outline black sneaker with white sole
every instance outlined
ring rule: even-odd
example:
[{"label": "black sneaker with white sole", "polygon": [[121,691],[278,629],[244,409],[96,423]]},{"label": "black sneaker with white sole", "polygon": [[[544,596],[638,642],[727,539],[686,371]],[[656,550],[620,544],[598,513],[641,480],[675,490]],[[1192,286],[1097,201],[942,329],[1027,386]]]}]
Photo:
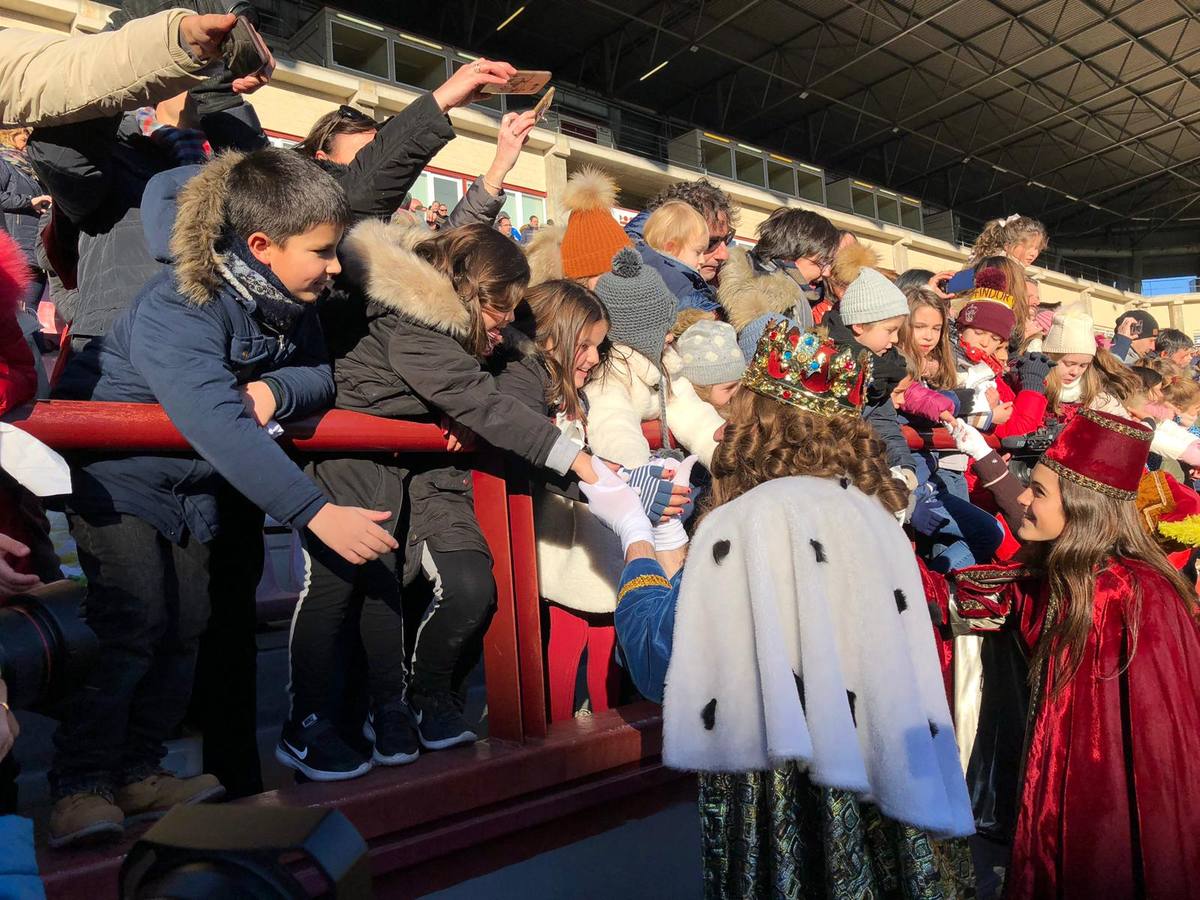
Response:
[{"label": "black sneaker with white sole", "polygon": [[343,741],[330,721],[311,714],[297,725],[289,721],[284,724],[280,738],[275,749],[275,757],[280,763],[297,771],[315,781],[337,781],[357,778],[367,773],[372,767],[372,761],[356,751]]},{"label": "black sneaker with white sole", "polygon": [[363,727],[363,736],[373,744],[372,760],[379,765],[403,765],[415,761],[419,756],[420,747],[412,712],[405,701],[395,701],[369,712]]},{"label": "black sneaker with white sole", "polygon": [[430,750],[438,750],[460,745],[473,743],[478,740],[476,733],[465,721],[459,702],[453,694],[447,691],[422,695],[414,695],[411,699],[411,705],[416,721],[420,742],[423,747]]}]

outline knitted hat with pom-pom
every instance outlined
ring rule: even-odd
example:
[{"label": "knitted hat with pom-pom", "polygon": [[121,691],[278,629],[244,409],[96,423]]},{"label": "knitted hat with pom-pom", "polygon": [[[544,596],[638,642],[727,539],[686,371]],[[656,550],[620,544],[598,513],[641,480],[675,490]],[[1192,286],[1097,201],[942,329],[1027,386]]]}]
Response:
[{"label": "knitted hat with pom-pom", "polygon": [[561,247],[563,276],[570,279],[590,278],[608,271],[615,253],[623,247],[631,247],[631,241],[613,217],[612,210],[616,200],[617,188],[612,178],[599,170],[587,167],[572,175],[567,182],[563,205],[570,213]]},{"label": "knitted hat with pom-pom", "polygon": [[609,311],[610,321],[609,340],[626,345],[647,358],[652,364],[661,369],[661,359],[667,335],[674,321],[676,313],[676,298],[667,287],[658,272],[644,265],[639,253],[630,246],[618,251],[611,261],[611,271],[601,276],[594,290]]}]

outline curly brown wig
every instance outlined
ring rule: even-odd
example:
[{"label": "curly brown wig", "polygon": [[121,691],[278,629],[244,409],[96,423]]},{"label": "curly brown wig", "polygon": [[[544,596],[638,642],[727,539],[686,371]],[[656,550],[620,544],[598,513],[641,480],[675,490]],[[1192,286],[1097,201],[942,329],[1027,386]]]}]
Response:
[{"label": "curly brown wig", "polygon": [[906,509],[909,492],[889,473],[884,448],[865,421],[855,416],[826,417],[783,403],[744,388],[729,401],[727,426],[712,458],[713,486],[707,511],[731,501],[764,482],[779,478],[804,475],[832,478],[847,477],[860,491],[879,500],[891,513]]}]

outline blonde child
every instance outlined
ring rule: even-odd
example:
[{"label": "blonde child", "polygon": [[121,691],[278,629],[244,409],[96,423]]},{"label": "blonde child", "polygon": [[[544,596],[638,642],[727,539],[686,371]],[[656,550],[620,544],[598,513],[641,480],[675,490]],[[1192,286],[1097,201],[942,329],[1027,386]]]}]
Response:
[{"label": "blonde child", "polygon": [[698,269],[709,242],[708,226],[703,216],[690,205],[682,201],[675,200],[666,202],[652,213],[646,221],[642,235],[647,246],[659,253],[666,265],[679,269],[686,275],[699,277]]},{"label": "blonde child", "polygon": [[1012,215],[1005,218],[989,221],[972,248],[969,263],[972,267],[988,257],[1008,256],[1024,267],[1032,266],[1040,254],[1048,246],[1048,236],[1044,225],[1036,219],[1020,215]]},{"label": "blonde child", "polygon": [[1093,318],[1083,310],[1072,307],[1054,312],[1051,325],[1043,344],[1043,349],[1055,365],[1047,378],[1044,391],[1047,398],[1047,420],[1066,424],[1081,409],[1092,408],[1123,415],[1122,401],[1141,390],[1141,382],[1128,368],[1109,352],[1096,344]]}]

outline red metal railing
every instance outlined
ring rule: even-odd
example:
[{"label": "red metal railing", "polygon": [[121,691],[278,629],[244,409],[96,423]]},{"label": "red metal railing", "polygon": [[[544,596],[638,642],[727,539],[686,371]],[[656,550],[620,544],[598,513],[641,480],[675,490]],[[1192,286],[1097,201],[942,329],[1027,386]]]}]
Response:
[{"label": "red metal railing", "polygon": [[[483,645],[490,743],[456,754],[439,754],[409,771],[383,770],[351,784],[309,785],[272,792],[248,801],[268,805],[336,805],[347,814],[372,846],[372,868],[377,877],[395,879],[400,894],[408,894],[404,874],[421,860],[484,840],[487,835],[511,832],[570,810],[630,796],[671,776],[656,762],[662,742],[657,707],[643,703],[598,715],[593,719],[548,725],[534,514],[528,475],[498,452],[485,448],[462,459],[473,470],[476,515],[493,556],[498,606]],[[189,445],[159,406],[146,404],[48,401],[15,412],[6,419],[56,449],[165,452],[190,450]],[[446,443],[437,425],[334,410],[287,426],[281,442],[297,452],[443,452]],[[51,897],[111,896],[121,848],[88,854],[43,851],[42,868]],[[910,446],[954,449],[943,428],[927,436],[908,431]],[[644,427],[651,447],[659,446],[657,421]],[[420,835],[435,824],[436,848]]]}]

